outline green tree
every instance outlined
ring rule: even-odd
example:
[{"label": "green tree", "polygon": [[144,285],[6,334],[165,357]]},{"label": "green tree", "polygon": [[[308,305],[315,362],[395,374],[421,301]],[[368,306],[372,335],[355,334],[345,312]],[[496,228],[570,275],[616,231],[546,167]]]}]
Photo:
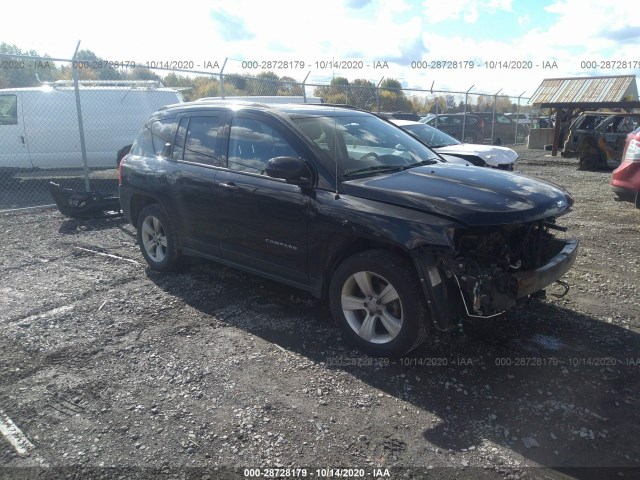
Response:
[{"label": "green tree", "polygon": [[161,82],[167,87],[175,88],[180,90],[186,102],[193,100],[194,80],[192,77],[185,76],[176,74],[172,72],[164,77]]},{"label": "green tree", "polygon": [[375,110],[377,107],[377,90],[375,85],[371,82],[365,79],[357,79],[350,83],[350,98],[353,105],[359,108],[369,110]]},{"label": "green tree", "polygon": [[[77,53],[76,58],[78,69],[80,79],[105,80],[122,80],[126,75],[117,68],[110,66],[106,60],[98,56],[90,50],[79,50]],[[84,61],[88,62],[86,64],[82,63]]]},{"label": "green tree", "polygon": [[278,90],[277,95],[292,96],[303,96],[303,91],[302,87],[294,78],[286,76],[282,76],[279,80]]},{"label": "green tree", "polygon": [[427,112],[430,113],[436,114],[436,113],[440,114],[446,111],[446,99],[442,96],[436,96],[431,99],[428,104],[428,108]]},{"label": "green tree", "polygon": [[143,67],[137,67],[132,69],[128,76],[129,80],[149,80],[160,81],[161,77],[152,71],[147,68]]},{"label": "green tree", "polygon": [[380,111],[412,111],[412,105],[410,101],[406,98],[402,92],[398,93],[387,90],[381,90],[380,95]]},{"label": "green tree", "polygon": [[199,98],[216,96],[220,96],[220,86],[218,81],[210,77],[200,76],[202,77],[194,77],[194,86],[193,90],[189,96],[188,100],[194,100]]},{"label": "green tree", "polygon": [[247,77],[242,75],[236,74],[229,74],[224,76],[224,80],[225,86],[231,85],[240,91],[247,91]]},{"label": "green tree", "polygon": [[380,111],[413,111],[412,109],[413,105],[406,97],[402,89],[401,83],[398,80],[392,78],[384,79],[380,86]]},{"label": "green tree", "polygon": [[388,78],[383,80],[380,86],[381,89],[390,91],[395,92],[399,91],[403,88],[402,87],[401,83],[397,80],[392,78]]},{"label": "green tree", "polygon": [[271,71],[261,72],[252,78],[248,77],[248,86],[247,91],[249,95],[264,96],[271,96],[277,94],[279,83],[279,79],[278,75]]},{"label": "green tree", "polygon": [[349,103],[349,80],[344,77],[334,77],[328,86],[318,86],[314,91],[314,95],[322,98],[324,103],[343,103],[341,104]]},{"label": "green tree", "polygon": [[46,81],[53,81],[60,78],[60,72],[53,61],[47,60],[48,56],[38,59],[27,59],[19,57],[19,55],[26,55],[38,57],[37,52],[33,50],[29,51],[23,51],[15,45],[10,45],[6,43],[0,43],[0,58],[8,68],[0,68],[0,88],[15,88],[37,86]]}]

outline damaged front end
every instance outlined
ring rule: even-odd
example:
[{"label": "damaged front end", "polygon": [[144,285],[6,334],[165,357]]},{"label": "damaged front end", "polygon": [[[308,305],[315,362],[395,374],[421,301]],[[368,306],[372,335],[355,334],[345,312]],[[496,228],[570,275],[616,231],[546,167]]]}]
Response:
[{"label": "damaged front end", "polygon": [[456,317],[472,317],[487,318],[499,315],[515,305],[517,300],[536,294],[555,282],[559,282],[565,286],[564,297],[569,287],[559,280],[572,266],[577,256],[579,242],[574,238],[562,239],[552,234],[549,230],[564,231],[565,229],[556,225],[554,217],[524,224],[453,229],[451,233],[455,250],[438,256],[434,266],[426,268],[432,290],[443,288],[439,281],[434,283],[434,268],[443,273],[448,294],[446,296],[448,305],[431,305],[437,324],[447,329],[454,325]]}]

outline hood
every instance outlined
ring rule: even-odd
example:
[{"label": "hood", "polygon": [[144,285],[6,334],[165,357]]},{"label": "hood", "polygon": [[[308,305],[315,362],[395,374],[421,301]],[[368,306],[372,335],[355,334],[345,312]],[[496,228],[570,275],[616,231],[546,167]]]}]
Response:
[{"label": "hood", "polygon": [[494,166],[509,164],[513,164],[518,158],[518,154],[513,150],[509,148],[496,146],[475,144],[462,143],[443,147],[433,148],[438,154],[461,155],[470,155],[480,157],[487,165]]},{"label": "hood", "polygon": [[424,211],[451,218],[470,226],[498,225],[529,222],[553,216],[559,216],[569,211],[573,201],[566,191],[554,185],[519,174],[492,169],[445,164],[411,168],[404,171],[347,181],[341,183],[346,194]]}]

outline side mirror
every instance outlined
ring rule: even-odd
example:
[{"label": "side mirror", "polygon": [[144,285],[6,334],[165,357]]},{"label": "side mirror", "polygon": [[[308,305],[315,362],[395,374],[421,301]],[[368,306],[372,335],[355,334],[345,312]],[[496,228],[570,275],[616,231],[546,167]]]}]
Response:
[{"label": "side mirror", "polygon": [[172,154],[172,147],[170,143],[165,143],[161,153],[161,157],[166,158],[170,158]]},{"label": "side mirror", "polygon": [[291,157],[276,157],[269,160],[266,165],[266,172],[268,176],[285,180],[289,183],[301,186],[307,186],[311,184],[312,178],[312,174],[309,168],[303,159]]}]

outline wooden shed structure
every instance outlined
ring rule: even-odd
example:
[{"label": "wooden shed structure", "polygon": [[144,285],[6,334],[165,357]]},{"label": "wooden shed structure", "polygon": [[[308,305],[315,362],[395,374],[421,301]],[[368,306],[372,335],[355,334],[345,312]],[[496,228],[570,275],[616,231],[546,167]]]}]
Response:
[{"label": "wooden shed structure", "polygon": [[579,113],[589,110],[596,110],[605,108],[629,111],[640,106],[635,74],[618,76],[577,77],[544,79],[531,98],[530,103],[533,107],[554,109],[556,117],[553,139],[552,155],[555,156],[560,142],[560,133],[563,128],[568,126]]}]

